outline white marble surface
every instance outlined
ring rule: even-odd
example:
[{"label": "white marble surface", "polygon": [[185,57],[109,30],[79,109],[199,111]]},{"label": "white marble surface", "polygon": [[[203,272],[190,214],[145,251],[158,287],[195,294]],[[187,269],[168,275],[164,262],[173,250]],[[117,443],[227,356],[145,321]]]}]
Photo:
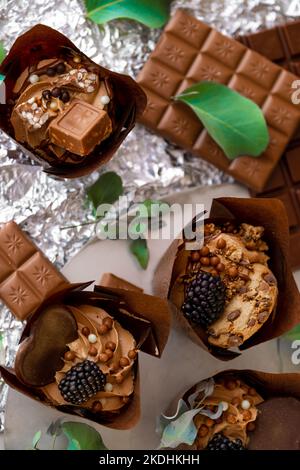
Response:
[{"label": "white marble surface", "polygon": [[[278,362],[278,341],[271,341],[246,351],[238,358],[228,363],[224,363],[214,358],[195,345],[175,325],[161,360],[141,353],[140,358],[142,409],[142,417],[140,422],[132,431],[113,431],[98,425],[93,424],[100,432],[109,449],[154,449],[158,443],[158,438],[155,432],[156,417],[166,409],[175,396],[202,378],[208,377],[220,370],[228,368],[250,368],[273,372],[279,372],[282,365]],[[149,241],[151,260],[147,271],[141,271],[129,253],[127,241],[98,241],[88,245],[73,259],[65,267],[63,271],[67,278],[72,282],[99,279],[103,273],[109,271],[127,279],[145,289],[145,291],[151,293],[151,281],[156,264],[170,242],[166,241]],[[6,449],[23,449],[29,446],[34,433],[40,429],[45,432],[50,423],[63,414],[39,404],[11,390],[7,405],[5,443]],[[247,191],[239,185],[227,185],[222,187],[208,188],[195,190],[169,198],[169,202],[203,202],[209,211],[212,197],[228,195],[232,196],[247,197]],[[50,440],[46,438],[42,442],[41,447],[47,448]],[[297,278],[300,285],[300,272],[297,272]],[[68,418],[74,421],[74,416]]]}]

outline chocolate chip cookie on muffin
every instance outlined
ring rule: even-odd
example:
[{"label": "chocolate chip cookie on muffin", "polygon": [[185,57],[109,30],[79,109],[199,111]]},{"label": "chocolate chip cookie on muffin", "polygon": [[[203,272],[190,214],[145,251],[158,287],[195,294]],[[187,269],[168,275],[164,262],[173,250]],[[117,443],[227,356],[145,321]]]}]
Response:
[{"label": "chocolate chip cookie on muffin", "polygon": [[237,347],[241,345],[262,327],[275,309],[278,293],[277,281],[269,267],[268,245],[263,239],[264,227],[251,225],[246,223],[236,224],[229,222],[218,224],[207,222],[204,227],[204,245],[199,251],[183,252],[186,267],[184,274],[179,274],[171,290],[170,297],[191,325],[205,329],[210,344],[220,348],[228,348]]}]

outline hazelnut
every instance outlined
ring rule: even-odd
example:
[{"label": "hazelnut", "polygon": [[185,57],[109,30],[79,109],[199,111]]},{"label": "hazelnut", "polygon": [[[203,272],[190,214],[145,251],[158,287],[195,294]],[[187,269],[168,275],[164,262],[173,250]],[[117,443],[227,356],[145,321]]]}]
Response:
[{"label": "hazelnut", "polygon": [[130,350],[128,353],[128,357],[133,360],[135,359],[137,355],[137,351],[135,350]]},{"label": "hazelnut", "polygon": [[192,251],[191,254],[191,260],[194,262],[198,262],[200,259],[200,255],[199,251]]},{"label": "hazelnut", "polygon": [[91,346],[89,349],[88,354],[91,356],[97,356],[97,352],[98,352],[95,346]]},{"label": "hazelnut", "polygon": [[257,394],[255,388],[251,387],[250,387],[248,391],[248,394],[251,396],[256,396]]},{"label": "hazelnut", "polygon": [[229,412],[226,418],[226,421],[230,424],[235,424],[236,422],[236,416],[230,413]]},{"label": "hazelnut", "polygon": [[102,405],[100,401],[95,401],[94,403],[93,401],[92,410],[92,411],[97,413],[98,412],[102,411]]},{"label": "hazelnut", "polygon": [[99,335],[103,335],[107,333],[108,332],[108,328],[107,326],[103,324],[104,325],[100,325],[98,328],[98,331]]},{"label": "hazelnut", "polygon": [[231,266],[228,270],[228,275],[233,278],[236,278],[238,274],[238,271],[236,267],[235,266]]},{"label": "hazelnut", "polygon": [[216,256],[214,256],[210,258],[210,265],[213,266],[217,266],[220,262],[220,258]]},{"label": "hazelnut", "polygon": [[90,329],[87,327],[83,327],[81,331],[84,336],[88,337],[90,333]]},{"label": "hazelnut", "polygon": [[75,358],[75,353],[72,351],[67,351],[64,356],[64,359],[67,361],[73,361]]},{"label": "hazelnut", "polygon": [[103,321],[103,325],[105,325],[108,329],[109,331],[112,328],[113,324],[113,319],[109,317],[106,317]]},{"label": "hazelnut", "polygon": [[106,349],[111,349],[109,350],[114,351],[116,348],[116,343],[115,343],[111,341],[110,341],[106,343],[105,346]]},{"label": "hazelnut", "polygon": [[226,246],[226,240],[222,238],[220,238],[217,242],[217,248],[220,249],[224,249]]},{"label": "hazelnut", "polygon": [[209,266],[210,264],[210,259],[207,257],[201,257],[200,259],[200,263],[204,266]]},{"label": "hazelnut", "polygon": [[219,263],[216,267],[216,270],[220,272],[223,272],[225,269],[225,265],[223,263]]},{"label": "hazelnut", "polygon": [[203,246],[200,250],[200,253],[201,257],[207,257],[209,255],[210,251],[208,247],[207,246]]},{"label": "hazelnut", "polygon": [[201,425],[198,431],[198,435],[199,437],[203,437],[207,436],[208,432],[209,432],[209,428],[205,425],[203,425],[205,424]]},{"label": "hazelnut", "polygon": [[129,359],[126,357],[121,357],[119,363],[120,367],[125,367],[129,365],[130,363]]},{"label": "hazelnut", "polygon": [[104,362],[104,363],[108,361],[108,357],[107,354],[103,353],[102,352],[99,356],[99,358],[100,362]]},{"label": "hazelnut", "polygon": [[119,369],[119,365],[117,363],[113,363],[110,368],[111,373],[116,373]]}]

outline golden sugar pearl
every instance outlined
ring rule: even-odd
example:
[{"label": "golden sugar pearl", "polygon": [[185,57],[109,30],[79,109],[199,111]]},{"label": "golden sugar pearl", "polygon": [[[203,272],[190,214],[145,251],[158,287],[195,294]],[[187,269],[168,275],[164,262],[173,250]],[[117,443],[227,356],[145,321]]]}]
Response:
[{"label": "golden sugar pearl", "polygon": [[121,357],[119,363],[120,367],[125,367],[129,365],[130,363],[129,359],[126,357]]},{"label": "golden sugar pearl", "polygon": [[83,327],[81,331],[84,336],[88,337],[90,333],[90,329],[87,327]]},{"label": "golden sugar pearl", "polygon": [[229,267],[228,271],[228,275],[233,278],[236,278],[238,274],[238,271],[236,267],[234,266],[230,266],[232,267]]},{"label": "golden sugar pearl", "polygon": [[223,263],[219,263],[216,267],[216,270],[220,272],[223,272],[225,269],[225,265]]},{"label": "golden sugar pearl", "polygon": [[102,352],[99,356],[99,358],[100,362],[104,362],[104,363],[108,361],[109,358],[108,358],[107,354],[103,353]]},{"label": "golden sugar pearl", "polygon": [[210,264],[210,258],[206,257],[201,257],[200,259],[200,263],[204,266],[209,266]]},{"label": "golden sugar pearl", "polygon": [[109,331],[112,328],[113,324],[113,319],[109,317],[106,317],[103,321],[103,325],[105,325],[108,329]]},{"label": "golden sugar pearl", "polygon": [[210,258],[210,265],[213,266],[217,266],[220,262],[220,258],[216,256],[214,256]]},{"label": "golden sugar pearl", "polygon": [[67,351],[64,356],[64,359],[67,361],[73,361],[75,358],[76,357],[74,352],[72,351]]},{"label": "golden sugar pearl", "polygon": [[205,257],[209,255],[210,253],[209,247],[208,246],[204,246],[200,249],[200,253],[201,257]]},{"label": "golden sugar pearl", "polygon": [[135,350],[130,350],[128,353],[128,357],[133,360],[135,359],[137,355],[137,351]]},{"label": "golden sugar pearl", "polygon": [[120,384],[124,381],[124,377],[121,375],[120,375],[115,378],[115,382],[118,384]]},{"label": "golden sugar pearl", "polygon": [[111,341],[108,341],[105,345],[105,349],[110,349],[111,351],[115,351],[116,347],[116,343]]},{"label": "golden sugar pearl", "polygon": [[222,250],[223,249],[226,247],[226,240],[222,238],[220,238],[217,242],[217,248]]},{"label": "golden sugar pearl", "polygon": [[110,349],[105,349],[104,354],[106,354],[108,358],[108,360],[112,358],[113,356],[113,351]]},{"label": "golden sugar pearl", "polygon": [[98,328],[98,331],[99,335],[103,335],[107,334],[108,330],[109,330],[107,326],[103,324],[104,325],[100,325]]},{"label": "golden sugar pearl", "polygon": [[227,380],[225,383],[225,387],[229,390],[234,390],[237,386],[236,381],[232,380]]},{"label": "golden sugar pearl", "polygon": [[97,356],[97,354],[98,352],[96,347],[95,346],[91,346],[89,349],[88,354],[91,356]]}]

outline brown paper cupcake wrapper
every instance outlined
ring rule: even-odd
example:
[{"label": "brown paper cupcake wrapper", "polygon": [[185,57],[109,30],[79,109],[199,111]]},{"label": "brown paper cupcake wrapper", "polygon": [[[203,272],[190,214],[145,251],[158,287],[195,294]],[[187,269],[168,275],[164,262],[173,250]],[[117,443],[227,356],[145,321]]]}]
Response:
[{"label": "brown paper cupcake wrapper", "polygon": [[104,80],[108,80],[113,92],[113,132],[107,139],[97,146],[91,154],[86,157],[79,163],[65,163],[53,158],[40,155],[24,143],[21,146],[27,155],[41,164],[46,172],[64,178],[73,178],[83,176],[90,173],[111,159],[113,155],[134,126],[137,118],[142,114],[146,104],[146,96],[137,83],[130,77],[110,71],[96,64],[86,56],[67,38],[57,31],[44,25],[39,24],[28,31],[18,38],[0,67],[0,74],[5,75],[6,97],[6,104],[0,104],[0,129],[14,139],[14,132],[10,120],[12,106],[9,101],[15,98],[13,90],[17,77],[26,69],[39,61],[53,57],[59,57],[63,48],[70,49],[85,59]]},{"label": "brown paper cupcake wrapper", "polygon": [[[248,199],[236,198],[217,198],[213,202],[208,221],[215,222],[235,220],[239,223],[243,222],[255,225],[262,225],[265,229],[264,238],[268,244],[270,257],[269,266],[277,279],[279,291],[277,305],[275,311],[256,333],[238,348],[243,350],[282,335],[291,329],[300,322],[300,296],[289,263],[289,236],[287,215],[282,202],[276,199],[258,199],[252,198]],[[163,298],[169,298],[178,305],[183,304],[182,292],[172,292],[175,281],[180,274],[184,274],[186,269],[187,255],[182,240],[175,240],[160,261],[156,270],[153,281],[153,290],[155,294]],[[204,329],[191,326],[179,309],[175,307],[175,317],[194,342],[216,357],[222,360],[230,360],[237,356],[238,352],[214,347],[209,344]]]},{"label": "brown paper cupcake wrapper", "polygon": [[[16,317],[27,322],[20,340],[20,345],[30,334],[34,334],[34,325],[41,311],[47,307],[58,303],[68,305],[75,305],[86,304],[100,307],[104,309],[135,337],[137,349],[160,358],[169,336],[171,318],[168,302],[162,299],[144,294],[141,289],[111,274],[106,274],[100,284],[94,288],[94,292],[84,291],[91,283],[70,284],[41,253],[38,249],[14,222],[9,222],[0,229],[0,297],[7,305]],[[19,378],[17,371],[12,368],[0,366],[0,374],[7,384],[21,393],[46,405],[57,409],[71,415],[79,416],[115,429],[130,429],[138,422],[140,415],[140,396],[138,359],[134,366],[135,375],[134,390],[128,403],[118,412],[108,412],[95,414],[88,410],[70,405],[54,406],[44,394],[41,389],[25,385]]]}]

